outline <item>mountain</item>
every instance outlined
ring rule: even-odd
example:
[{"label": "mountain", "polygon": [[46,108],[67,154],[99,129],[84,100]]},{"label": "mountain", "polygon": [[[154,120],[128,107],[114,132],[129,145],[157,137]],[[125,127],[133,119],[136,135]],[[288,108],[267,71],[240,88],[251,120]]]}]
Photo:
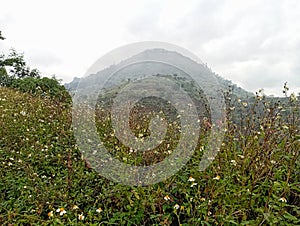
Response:
[{"label": "mountain", "polygon": [[[105,90],[113,89],[130,81],[137,80],[150,75],[153,76],[166,76],[182,84],[180,86],[186,86],[191,83],[193,79],[186,71],[192,72],[192,74],[196,76],[205,84],[204,80],[208,79],[215,78],[223,92],[226,93],[230,91],[233,95],[243,99],[246,98],[253,97],[254,94],[243,89],[232,83],[231,81],[227,80],[216,74],[205,64],[197,63],[189,58],[184,56],[179,53],[162,49],[152,49],[150,50],[146,50],[140,53],[122,61],[118,64],[112,65],[105,69],[94,74],[92,74],[84,78],[75,78],[72,82],[65,84],[66,89],[73,93],[75,92],[77,88],[84,88],[88,94],[88,92],[95,89],[95,86],[99,85],[104,86]],[[172,65],[169,65],[164,62],[172,62]],[[175,67],[181,64],[181,68]],[[195,68],[195,63],[198,66]],[[98,89],[104,87],[98,87]]]}]

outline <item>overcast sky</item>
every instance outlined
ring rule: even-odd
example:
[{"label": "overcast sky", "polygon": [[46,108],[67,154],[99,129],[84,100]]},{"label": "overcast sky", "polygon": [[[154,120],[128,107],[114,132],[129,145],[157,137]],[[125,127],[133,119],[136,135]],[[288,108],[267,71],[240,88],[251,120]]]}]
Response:
[{"label": "overcast sky", "polygon": [[288,82],[291,89],[296,93],[300,93],[300,0],[271,0],[267,1],[259,0],[243,1],[237,0],[219,1],[215,0],[165,1],[161,0],[143,1],[105,1],[93,0],[81,1],[53,0],[49,1],[31,0],[0,0],[0,29],[6,40],[0,42],[0,52],[8,52],[9,48],[13,47],[19,52],[23,52],[27,61],[32,68],[38,68],[44,75],[49,76],[54,74],[65,82],[71,81],[74,76],[82,77],[91,65],[104,54],[117,47],[137,41],[162,41],[172,43],[188,49],[195,54],[215,72],[225,78],[231,80],[243,88],[254,92],[263,87],[266,94],[280,95],[284,82]]}]

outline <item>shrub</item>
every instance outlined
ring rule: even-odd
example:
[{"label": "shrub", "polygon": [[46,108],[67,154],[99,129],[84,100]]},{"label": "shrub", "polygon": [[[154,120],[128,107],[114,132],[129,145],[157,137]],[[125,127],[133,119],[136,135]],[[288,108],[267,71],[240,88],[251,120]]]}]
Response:
[{"label": "shrub", "polygon": [[55,99],[61,101],[66,101],[66,100],[70,101],[70,97],[67,91],[64,86],[63,87],[55,77],[51,78],[43,77],[44,78],[25,77],[27,78],[18,79],[14,79],[11,86],[12,87],[21,91],[29,93],[35,96],[46,97],[54,98]]}]

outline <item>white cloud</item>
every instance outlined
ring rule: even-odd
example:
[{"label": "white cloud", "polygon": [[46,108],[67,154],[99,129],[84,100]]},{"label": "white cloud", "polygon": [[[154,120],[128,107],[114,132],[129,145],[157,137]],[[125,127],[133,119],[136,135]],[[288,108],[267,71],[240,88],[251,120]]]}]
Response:
[{"label": "white cloud", "polygon": [[80,1],[60,1],[56,0],[44,2],[32,0],[22,1],[11,0],[1,4],[0,27],[7,39],[0,43],[0,48],[7,52],[8,48],[13,47],[24,53],[32,67],[37,67],[47,75],[55,74],[66,81],[70,81],[75,76],[81,77],[91,65],[100,57],[112,49],[131,42],[150,40],[170,42],[184,47],[192,51],[211,67],[213,71],[239,84],[244,88],[255,91],[264,86],[267,93],[281,94],[281,88],[284,82],[288,81],[296,92],[300,92],[300,24],[298,20],[300,9],[300,2],[296,0],[274,1],[238,1],[234,0],[222,1],[213,0],[209,1],[169,1],[110,1],[102,2],[95,0],[86,2]]}]

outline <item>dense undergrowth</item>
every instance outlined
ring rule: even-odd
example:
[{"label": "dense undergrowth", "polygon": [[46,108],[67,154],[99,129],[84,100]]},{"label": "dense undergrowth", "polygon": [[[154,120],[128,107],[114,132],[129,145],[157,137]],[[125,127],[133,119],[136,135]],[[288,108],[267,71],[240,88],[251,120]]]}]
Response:
[{"label": "dense undergrowth", "polygon": [[[9,88],[0,89],[0,225],[7,225],[300,225],[300,164],[299,157],[300,143],[299,120],[299,102],[294,95],[284,103],[267,99],[259,95],[250,102],[237,99],[228,99],[228,126],[224,141],[214,162],[203,172],[199,172],[199,163],[203,152],[206,148],[205,136],[201,139],[197,149],[188,164],[172,177],[154,185],[146,187],[131,187],[118,184],[99,176],[83,158],[76,145],[71,126],[72,122],[71,105],[66,101],[26,93]],[[113,150],[117,150],[114,155],[131,164],[147,164],[149,159],[153,160],[153,155],[139,156],[125,147],[112,143],[113,137],[104,139],[104,131],[110,131],[109,122],[102,126],[98,124],[100,135]],[[236,112],[248,112],[245,116]],[[141,161],[134,161],[138,156]],[[165,157],[169,153],[162,153]]]}]

